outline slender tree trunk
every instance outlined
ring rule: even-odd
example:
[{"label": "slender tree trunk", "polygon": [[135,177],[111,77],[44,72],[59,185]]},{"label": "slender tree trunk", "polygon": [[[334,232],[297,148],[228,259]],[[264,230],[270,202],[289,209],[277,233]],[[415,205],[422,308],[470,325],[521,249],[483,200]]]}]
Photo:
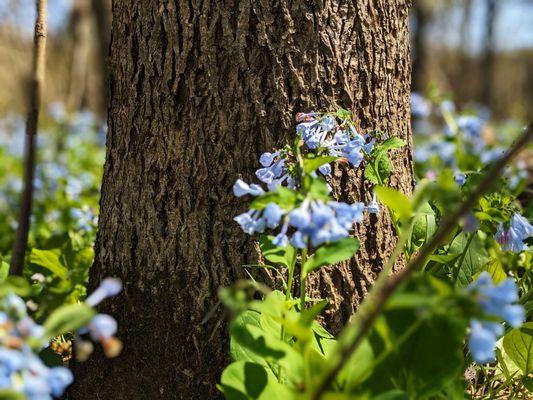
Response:
[{"label": "slender tree trunk", "polygon": [[[241,265],[255,262],[257,255],[253,241],[242,233],[232,217],[246,208],[245,202],[234,197],[230,187],[239,176],[250,181],[258,164],[258,156],[294,136],[294,113],[302,111],[331,109],[340,106],[353,110],[361,130],[379,129],[387,134],[404,138],[410,146],[395,157],[392,185],[409,193],[412,187],[409,112],[410,67],[408,37],[408,1],[346,1],[313,2],[276,0],[250,1],[160,1],[140,2],[131,0],[114,2],[110,65],[110,93],[109,130],[95,263],[91,275],[92,286],[104,276],[119,276],[125,283],[124,293],[107,304],[107,311],[117,317],[120,325],[119,335],[126,345],[122,357],[107,361],[98,355],[78,369],[77,381],[71,392],[74,399],[215,399],[215,384],[227,360],[228,343],[223,310],[218,306],[212,318],[206,318],[217,304],[217,289],[243,276]],[[366,293],[396,240],[387,214],[383,213],[364,222],[358,232],[363,247],[355,260],[317,274],[311,291],[333,299],[325,322],[336,331]],[[362,183],[362,170],[337,169],[334,193],[348,201],[370,201],[372,187]]]},{"label": "slender tree trunk", "polygon": [[492,105],[493,91],[493,85],[495,61],[495,25],[497,18],[498,9],[497,0],[487,0],[486,5],[487,9],[486,14],[486,30],[484,46],[484,54],[482,59],[481,72],[482,70],[481,93],[481,102],[489,107]]},{"label": "slender tree trunk", "polygon": [[429,11],[428,7],[423,0],[415,0],[413,8],[414,28],[412,40],[413,52],[412,79],[412,84],[413,90],[420,92],[426,89],[427,83],[427,69],[428,53],[425,39],[427,32],[427,27],[430,20],[431,13]]},{"label": "slender tree trunk", "polygon": [[108,77],[109,73],[108,60],[109,47],[110,43],[111,21],[111,0],[90,0],[92,8],[96,31],[97,53],[96,55],[98,59],[97,68],[99,68],[102,79],[103,89],[101,93],[102,101],[102,114],[105,114],[108,104]]},{"label": "slender tree trunk", "polygon": [[72,52],[67,104],[68,108],[73,111],[77,111],[82,109],[86,92],[89,61],[91,42],[91,10],[89,0],[75,0],[72,7],[71,16],[72,46]]},{"label": "slender tree trunk", "polygon": [[34,32],[34,39],[30,85],[28,96],[28,109],[26,121],[24,144],[23,185],[20,201],[20,208],[18,222],[9,271],[10,275],[22,275],[24,267],[25,254],[27,247],[30,228],[32,206],[34,194],[34,180],[36,164],[37,135],[42,92],[45,77],[46,55],[47,21],[47,0],[37,0],[36,5],[36,16]]}]

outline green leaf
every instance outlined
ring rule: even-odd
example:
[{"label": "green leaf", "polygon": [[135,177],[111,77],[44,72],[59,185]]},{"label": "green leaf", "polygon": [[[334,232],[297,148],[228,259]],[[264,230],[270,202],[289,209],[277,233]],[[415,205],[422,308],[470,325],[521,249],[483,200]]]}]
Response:
[{"label": "green leaf", "polygon": [[0,400],[25,400],[26,398],[22,393],[13,391],[14,390],[6,389],[0,389]]},{"label": "green leaf", "polygon": [[408,197],[402,193],[396,190],[389,187],[377,186],[374,190],[380,201],[386,205],[396,214],[398,218],[402,218],[409,219],[413,214],[412,206]]},{"label": "green leaf", "polygon": [[10,293],[14,293],[21,297],[25,297],[31,295],[31,286],[25,278],[17,276],[9,276],[2,282],[0,282],[0,297]]},{"label": "green leaf", "polygon": [[[462,254],[464,251],[464,257],[458,275],[458,282],[461,287],[465,287],[472,282],[474,275],[482,270],[483,266],[488,263],[489,259],[487,251],[484,246],[483,242],[476,233],[468,245],[469,234],[462,232],[454,239],[449,248],[448,254]],[[460,256],[457,262],[460,262],[461,257]]]},{"label": "green leaf", "polygon": [[353,256],[359,248],[359,241],[355,238],[349,237],[333,243],[329,243],[319,248],[307,261],[303,266],[302,276],[301,279],[305,279],[308,273],[320,267],[327,265],[332,265],[352,258]]},{"label": "green leaf", "polygon": [[9,269],[10,265],[6,262],[2,260],[1,262],[0,260],[0,281],[3,281],[8,277],[9,273]]},{"label": "green leaf", "polygon": [[275,264],[282,265],[286,267],[290,268],[294,259],[295,251],[293,247],[289,245],[285,247],[275,246],[272,242],[274,236],[261,235],[259,241],[261,251],[265,258],[267,260]]},{"label": "green leaf", "polygon": [[282,208],[288,210],[292,210],[297,203],[302,200],[302,196],[296,191],[283,186],[278,186],[277,191],[279,197],[278,201],[279,201],[278,205]]},{"label": "green leaf", "polygon": [[288,388],[278,383],[274,374],[258,364],[244,361],[239,361],[231,364],[223,371],[221,378],[221,384],[217,386],[227,400],[259,400],[286,399],[288,400],[295,399],[295,394],[291,392]]},{"label": "green leaf", "polygon": [[280,339],[267,334],[263,329],[254,322],[253,324],[231,323],[230,330],[231,339],[241,346],[253,353],[253,359],[259,357],[258,363],[262,365],[266,365],[274,371],[279,367],[283,368],[286,377],[295,383],[299,381],[303,374],[303,360],[296,350],[288,344]]},{"label": "green leaf", "polygon": [[513,329],[504,336],[503,342],[504,350],[514,363],[527,375],[533,371],[533,322],[527,322],[522,327]]},{"label": "green leaf", "polygon": [[351,112],[343,108],[338,108],[336,111],[336,116],[340,119],[344,120],[345,119],[349,119],[351,116]]},{"label": "green leaf", "polygon": [[387,150],[398,149],[403,147],[407,144],[406,143],[405,141],[399,138],[396,137],[392,137],[387,139],[382,143],[379,146],[381,150]]},{"label": "green leaf", "polygon": [[[495,284],[498,284],[504,281],[508,277],[502,265],[500,260],[497,259],[493,259],[483,266],[482,269],[483,271],[487,271],[491,276]],[[475,278],[482,272],[475,274]]]},{"label": "green leaf", "polygon": [[63,306],[55,310],[45,322],[44,325],[45,330],[48,337],[52,338],[58,335],[73,332],[89,324],[95,314],[95,310],[86,304],[82,303],[77,304],[72,304]]},{"label": "green leaf", "polygon": [[[385,313],[384,318],[392,339],[393,346],[389,348],[389,352],[374,369],[370,378],[363,383],[363,387],[367,387],[372,391],[373,397],[390,390],[404,390],[413,399],[426,399],[445,388],[449,383],[460,376],[464,361],[463,350],[464,333],[466,329],[468,321],[453,315],[432,315],[423,320],[416,309],[395,309]],[[381,354],[387,350],[387,344],[380,337],[379,333],[374,331],[369,340],[376,355]],[[412,333],[400,342],[398,341],[407,331]]]},{"label": "green leaf", "polygon": [[277,192],[270,191],[256,197],[255,198],[250,204],[250,209],[261,210],[263,210],[269,203],[273,202],[277,204],[281,203],[280,202],[279,197],[279,193]]},{"label": "green leaf", "polygon": [[307,176],[311,181],[309,187],[309,191],[313,199],[326,201],[330,201],[330,191],[328,186],[325,180],[321,177],[313,178],[309,175]]},{"label": "green leaf", "polygon": [[62,279],[68,279],[68,270],[66,266],[64,266],[60,260],[61,253],[59,249],[49,250],[32,249],[30,255],[30,261],[31,263],[42,267],[46,269],[56,276]]},{"label": "green leaf", "polygon": [[357,388],[359,384],[371,375],[373,368],[372,368],[375,357],[374,356],[374,352],[370,343],[366,337],[361,343],[357,350],[351,356],[345,366],[341,371],[338,378],[347,388],[348,390]]},{"label": "green leaf", "polygon": [[376,185],[380,183],[378,176],[376,174],[372,165],[368,164],[365,168],[364,173],[365,178],[371,183],[376,184]]},{"label": "green leaf", "polygon": [[314,171],[318,169],[320,167],[325,164],[328,164],[338,159],[336,158],[338,157],[328,156],[316,156],[311,154],[313,153],[309,153],[304,160],[304,169],[305,173],[309,173]]},{"label": "green leaf", "polygon": [[386,182],[390,176],[392,171],[392,164],[388,155],[386,152],[381,152],[377,154],[376,159],[374,164],[377,172],[379,176],[381,182]]}]

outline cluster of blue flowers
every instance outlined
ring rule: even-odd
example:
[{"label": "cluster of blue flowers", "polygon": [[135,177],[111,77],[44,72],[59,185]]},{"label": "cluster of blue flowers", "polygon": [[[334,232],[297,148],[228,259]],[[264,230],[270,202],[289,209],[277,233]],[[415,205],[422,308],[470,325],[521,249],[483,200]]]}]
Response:
[{"label": "cluster of blue flowers", "polygon": [[[525,316],[525,312],[523,307],[517,303],[519,299],[518,293],[518,289],[514,280],[508,278],[499,284],[495,286],[489,272],[483,272],[476,281],[469,286],[468,291],[476,296],[479,303],[484,313],[490,318],[500,319],[506,322],[513,327],[518,327],[523,323]],[[491,320],[483,320],[473,319],[470,324],[470,336],[468,345],[473,358],[477,363],[487,363],[495,361],[495,349],[497,340],[504,334],[504,328],[502,324]]]},{"label": "cluster of blue flowers", "polygon": [[[484,133],[487,129],[490,113],[486,108],[478,107],[475,114],[457,114],[454,103],[448,100],[443,100],[439,107],[432,107],[431,102],[418,93],[411,93],[411,111],[414,118],[415,133],[430,136],[424,143],[417,144],[414,150],[414,160],[419,163],[426,163],[436,156],[442,164],[455,170],[457,183],[462,186],[466,181],[466,175],[458,169],[458,162],[456,158],[458,147],[470,156],[476,157],[481,165],[493,163],[504,154],[506,148],[489,143]],[[508,167],[504,174],[509,180],[509,188],[514,189],[528,177],[527,169],[523,162],[513,167]],[[431,179],[437,175],[432,171],[426,171],[426,177]],[[432,110],[439,110],[433,118]],[[444,128],[439,124],[444,122]]]},{"label": "cluster of blue flowers", "polygon": [[[364,211],[376,214],[380,211],[375,195],[367,207],[359,202],[352,204],[333,201],[324,202],[307,196],[297,207],[287,210],[272,201],[261,210],[252,209],[233,218],[247,234],[263,233],[267,229],[274,229],[281,227],[280,232],[275,237],[273,244],[284,247],[289,243],[295,247],[302,249],[311,246],[316,247],[326,243],[338,241],[348,236],[354,224],[362,221]],[[364,153],[370,154],[374,145],[374,139],[358,134],[352,124],[343,121],[340,125],[333,116],[319,117],[317,113],[301,113],[297,115],[298,123],[296,132],[308,149],[318,155],[344,158],[354,167],[358,167],[364,158]],[[281,184],[291,189],[297,189],[300,180],[290,172],[290,152],[286,150],[271,152],[262,153],[259,160],[262,167],[256,171],[256,177],[267,186],[269,191],[276,191]],[[262,186],[255,184],[249,184],[239,179],[234,183],[233,190],[235,196],[239,197],[247,195],[260,196],[266,193]],[[317,169],[324,176],[331,176],[331,164],[324,164]],[[312,176],[317,177],[316,173],[312,172]]]},{"label": "cluster of blue flowers", "polygon": [[[6,389],[22,394],[29,400],[45,400],[62,396],[65,390],[73,381],[73,375],[69,369],[61,366],[51,367],[46,366],[37,354],[49,345],[49,339],[46,335],[44,327],[36,323],[28,314],[25,302],[18,296],[11,294],[4,297],[1,303],[0,320],[0,389]],[[112,345],[109,341],[115,342],[117,340],[112,336],[116,333],[117,323],[111,316],[104,314],[97,314],[86,329],[94,340],[101,342],[106,350]],[[106,278],[98,288],[87,300],[87,304],[94,306],[106,298],[118,294],[122,287],[120,281],[112,278]]]},{"label": "cluster of blue flowers", "polygon": [[523,242],[525,240],[533,235],[533,227],[522,215],[515,213],[511,218],[509,229],[504,228],[503,224],[500,224],[496,233],[496,239],[504,251],[510,251],[516,253],[520,253],[520,252],[528,249],[527,244]]},{"label": "cluster of blue flowers", "polygon": [[32,318],[28,316],[26,306],[23,300],[12,293],[3,299],[0,315],[0,388],[13,390],[24,394],[28,400],[49,399],[53,396],[58,397],[62,395],[66,387],[72,383],[73,377],[69,369],[62,367],[48,368],[34,352],[35,347],[40,350],[48,344],[44,328],[34,322]]},{"label": "cluster of blue flowers", "polygon": [[[309,149],[314,150],[324,150],[325,154],[336,157],[345,157],[354,168],[358,168],[364,157],[363,151],[370,154],[374,144],[374,138],[367,143],[368,136],[363,136],[356,131],[353,125],[343,126],[346,122],[344,121],[339,125],[333,116],[326,116],[321,119],[312,119],[312,114],[299,114],[299,118],[305,118],[305,121],[297,125],[297,133],[303,140]],[[328,171],[327,167],[323,167],[327,169],[323,173]],[[329,173],[324,174],[329,176]]]}]

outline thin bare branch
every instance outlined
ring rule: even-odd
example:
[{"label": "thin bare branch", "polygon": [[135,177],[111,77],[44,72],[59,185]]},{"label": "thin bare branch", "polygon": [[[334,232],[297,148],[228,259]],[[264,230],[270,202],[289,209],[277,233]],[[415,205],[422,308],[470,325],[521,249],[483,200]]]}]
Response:
[{"label": "thin bare branch", "polygon": [[24,166],[23,187],[21,197],[21,205],[15,241],[13,247],[10,269],[10,275],[22,275],[30,225],[30,220],[33,197],[35,168],[36,148],[36,140],[42,89],[44,82],[47,27],[46,22],[47,0],[37,0],[36,4],[37,14],[35,24],[33,59],[31,82],[31,87],[25,134]]}]

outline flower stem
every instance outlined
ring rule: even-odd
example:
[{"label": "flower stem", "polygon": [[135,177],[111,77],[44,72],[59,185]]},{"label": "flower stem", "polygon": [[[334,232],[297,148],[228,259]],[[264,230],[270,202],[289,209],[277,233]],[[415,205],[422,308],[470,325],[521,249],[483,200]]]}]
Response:
[{"label": "flower stem", "polygon": [[[306,278],[302,279],[301,278],[300,287],[300,304],[301,312],[305,311],[305,307],[306,301],[305,303],[306,289]],[[303,248],[301,252],[301,276],[303,276],[303,269],[305,264],[307,260],[307,248]]]}]

